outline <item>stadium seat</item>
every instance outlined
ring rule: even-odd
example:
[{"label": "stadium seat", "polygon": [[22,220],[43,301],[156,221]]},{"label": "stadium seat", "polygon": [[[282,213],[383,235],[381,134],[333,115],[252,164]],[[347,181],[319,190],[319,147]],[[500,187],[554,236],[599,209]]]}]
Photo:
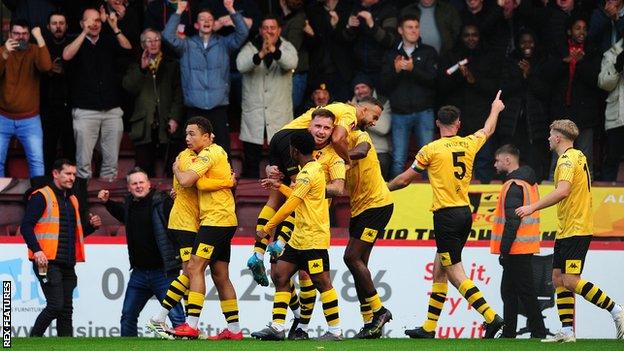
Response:
[{"label": "stadium seat", "polygon": [[127,157],[134,158],[135,154],[134,147],[133,143],[129,136],[130,135],[126,132],[122,133],[122,138],[120,146],[119,157]]},{"label": "stadium seat", "polygon": [[24,204],[20,201],[3,201],[0,203],[0,207],[2,215],[0,217],[0,226],[9,225],[19,225],[23,216],[24,216],[25,208]]}]

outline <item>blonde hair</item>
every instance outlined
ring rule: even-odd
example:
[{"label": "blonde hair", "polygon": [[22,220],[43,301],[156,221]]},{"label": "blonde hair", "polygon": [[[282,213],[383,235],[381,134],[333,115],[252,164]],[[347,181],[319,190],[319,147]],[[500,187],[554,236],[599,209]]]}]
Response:
[{"label": "blonde hair", "polygon": [[561,120],[556,120],[551,123],[550,128],[552,130],[558,132],[571,141],[573,141],[577,138],[579,134],[579,130],[576,124],[572,121],[568,119],[559,119]]}]

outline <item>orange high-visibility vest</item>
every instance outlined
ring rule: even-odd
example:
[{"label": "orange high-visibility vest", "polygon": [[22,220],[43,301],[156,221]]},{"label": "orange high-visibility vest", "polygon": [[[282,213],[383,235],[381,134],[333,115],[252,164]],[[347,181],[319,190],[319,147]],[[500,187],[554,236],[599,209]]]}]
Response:
[{"label": "orange high-visibility vest", "polygon": [[[490,243],[491,254],[500,254],[500,248],[506,219],[505,214],[505,200],[509,187],[514,183],[522,187],[524,196],[524,201],[523,205],[529,205],[539,201],[538,185],[531,185],[524,181],[517,179],[511,179],[503,184],[495,212],[494,223]],[[517,233],[516,237],[511,247],[509,254],[528,254],[539,253],[540,249],[540,226],[539,211],[536,211],[529,216],[522,218]]]},{"label": "orange high-visibility vest", "polygon": [[[60,218],[59,205],[55,194],[51,187],[47,186],[33,192],[33,194],[40,193],[44,196],[46,204],[43,214],[34,227],[34,232],[38,242],[47,259],[52,261],[56,258],[60,228]],[[75,256],[76,262],[85,262],[84,247],[84,242],[83,231],[79,211],[79,205],[76,196],[72,195],[69,198],[74,208],[76,217],[75,238]],[[29,261],[33,259],[33,252],[28,250]]]}]

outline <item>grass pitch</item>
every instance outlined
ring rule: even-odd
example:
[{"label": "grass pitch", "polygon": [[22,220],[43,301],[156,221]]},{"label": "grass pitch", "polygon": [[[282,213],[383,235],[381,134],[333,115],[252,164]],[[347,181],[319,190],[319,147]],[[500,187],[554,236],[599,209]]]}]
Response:
[{"label": "grass pitch", "polygon": [[151,338],[13,338],[12,343],[13,350],[78,351],[95,351],[99,350],[122,351],[170,351],[175,350],[188,351],[199,350],[203,351],[210,350],[281,351],[321,351],[342,350],[346,351],[385,350],[395,351],[400,350],[452,351],[525,351],[551,350],[574,351],[579,350],[620,351],[624,350],[624,340],[579,340],[575,343],[557,344],[549,344],[541,343],[537,340],[505,339],[484,340],[470,339],[424,340],[399,339],[361,340],[346,340],[341,342],[295,341],[276,342],[247,339],[240,341],[177,340],[163,340]]}]

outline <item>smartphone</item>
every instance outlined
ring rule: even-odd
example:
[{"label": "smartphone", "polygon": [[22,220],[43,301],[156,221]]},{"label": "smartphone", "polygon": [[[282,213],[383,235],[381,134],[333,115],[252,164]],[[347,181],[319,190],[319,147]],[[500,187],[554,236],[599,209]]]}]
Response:
[{"label": "smartphone", "polygon": [[18,45],[16,49],[20,51],[24,51],[28,49],[28,42],[23,40],[19,40],[21,41],[18,41]]}]

